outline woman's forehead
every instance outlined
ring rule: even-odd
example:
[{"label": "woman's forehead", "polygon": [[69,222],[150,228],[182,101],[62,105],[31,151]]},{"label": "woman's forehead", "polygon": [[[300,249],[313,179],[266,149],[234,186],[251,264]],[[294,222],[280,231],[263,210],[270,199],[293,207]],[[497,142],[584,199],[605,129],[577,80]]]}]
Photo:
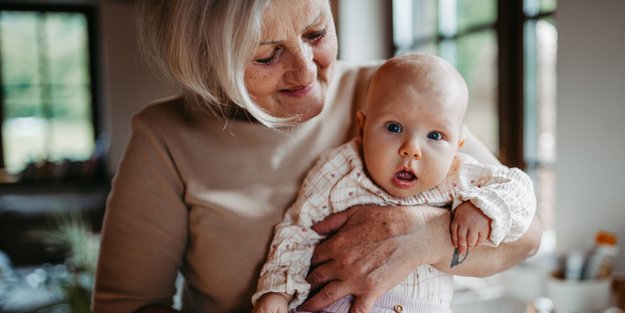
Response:
[{"label": "woman's forehead", "polygon": [[287,34],[292,32],[298,34],[302,33],[318,24],[326,22],[327,18],[330,13],[329,4],[327,0],[273,0],[265,13],[263,20],[263,26],[261,38],[261,42],[281,41],[286,39]]}]

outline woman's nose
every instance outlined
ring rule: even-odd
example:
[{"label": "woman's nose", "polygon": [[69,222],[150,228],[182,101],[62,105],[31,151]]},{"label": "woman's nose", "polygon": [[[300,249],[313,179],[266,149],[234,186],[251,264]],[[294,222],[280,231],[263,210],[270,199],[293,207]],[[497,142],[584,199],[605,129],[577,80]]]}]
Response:
[{"label": "woman's nose", "polygon": [[312,83],[316,79],[317,73],[316,74],[317,68],[315,62],[314,64],[312,47],[304,45],[302,47],[293,53],[290,66],[285,75],[286,80],[293,85],[302,86],[306,86]]},{"label": "woman's nose", "polygon": [[421,158],[422,154],[422,152],[419,143],[415,140],[408,140],[401,146],[399,152],[400,156],[405,157],[413,158],[417,160]]}]

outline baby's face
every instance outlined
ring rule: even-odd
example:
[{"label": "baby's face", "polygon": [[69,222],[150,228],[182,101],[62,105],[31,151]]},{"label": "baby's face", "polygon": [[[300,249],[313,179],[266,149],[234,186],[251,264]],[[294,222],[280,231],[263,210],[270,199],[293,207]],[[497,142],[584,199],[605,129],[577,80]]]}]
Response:
[{"label": "baby's face", "polygon": [[367,170],[370,176],[379,186],[392,195],[398,197],[408,197],[432,188],[441,183],[446,176],[462,143],[461,132],[466,98],[462,95],[445,94],[420,91],[415,85],[413,78],[396,75],[390,78],[379,80],[370,87],[374,89],[370,92],[367,104],[368,109],[366,115],[358,115],[362,129],[364,158]]}]

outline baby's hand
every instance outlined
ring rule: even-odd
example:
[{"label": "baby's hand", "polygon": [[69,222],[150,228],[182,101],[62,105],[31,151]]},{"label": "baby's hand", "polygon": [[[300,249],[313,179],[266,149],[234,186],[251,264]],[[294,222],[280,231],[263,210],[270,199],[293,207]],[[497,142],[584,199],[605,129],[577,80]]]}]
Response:
[{"label": "baby's hand", "polygon": [[458,249],[461,254],[465,254],[468,248],[479,247],[482,243],[489,238],[491,219],[469,201],[465,201],[456,208],[453,215],[453,219],[451,223],[451,238],[453,246]]},{"label": "baby's hand", "polygon": [[262,296],[257,302],[252,312],[255,313],[288,313],[288,295],[284,294],[276,293],[267,293]]}]

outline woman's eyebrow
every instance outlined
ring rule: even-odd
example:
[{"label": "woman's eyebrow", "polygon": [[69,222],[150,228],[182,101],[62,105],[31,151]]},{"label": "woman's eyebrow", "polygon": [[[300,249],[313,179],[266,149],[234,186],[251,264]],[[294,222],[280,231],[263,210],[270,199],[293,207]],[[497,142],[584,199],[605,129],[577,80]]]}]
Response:
[{"label": "woman's eyebrow", "polygon": [[[283,40],[271,40],[267,41],[262,41],[261,40],[260,45],[273,45],[280,44],[285,41]],[[302,33],[307,29],[314,25],[315,24],[322,18],[323,14],[323,12],[321,12],[314,20],[301,31]]]}]

